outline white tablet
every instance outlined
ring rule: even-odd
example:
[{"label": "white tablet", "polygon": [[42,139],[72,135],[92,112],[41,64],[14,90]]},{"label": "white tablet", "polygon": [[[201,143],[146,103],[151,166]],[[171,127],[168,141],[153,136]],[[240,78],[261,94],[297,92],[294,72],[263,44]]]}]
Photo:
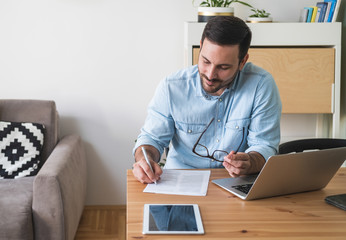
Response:
[{"label": "white tablet", "polygon": [[143,227],[143,234],[204,234],[204,231],[200,214],[199,209],[197,204],[144,204]]}]

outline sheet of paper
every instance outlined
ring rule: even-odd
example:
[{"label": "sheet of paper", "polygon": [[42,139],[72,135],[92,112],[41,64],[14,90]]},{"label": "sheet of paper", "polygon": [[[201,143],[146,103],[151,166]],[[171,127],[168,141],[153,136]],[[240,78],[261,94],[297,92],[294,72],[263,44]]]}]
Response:
[{"label": "sheet of paper", "polygon": [[155,184],[148,184],[146,188],[145,188],[143,192],[156,193],[166,194],[183,195],[206,196],[210,175],[210,170],[180,170],[164,169],[160,180]]}]

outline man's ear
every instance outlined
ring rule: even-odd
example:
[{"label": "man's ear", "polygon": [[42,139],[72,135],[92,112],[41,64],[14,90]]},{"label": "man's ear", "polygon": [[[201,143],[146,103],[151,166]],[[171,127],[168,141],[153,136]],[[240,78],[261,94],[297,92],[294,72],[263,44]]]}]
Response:
[{"label": "man's ear", "polygon": [[245,64],[247,61],[249,57],[249,54],[247,53],[240,63],[239,66],[239,70],[242,70],[245,65]]}]

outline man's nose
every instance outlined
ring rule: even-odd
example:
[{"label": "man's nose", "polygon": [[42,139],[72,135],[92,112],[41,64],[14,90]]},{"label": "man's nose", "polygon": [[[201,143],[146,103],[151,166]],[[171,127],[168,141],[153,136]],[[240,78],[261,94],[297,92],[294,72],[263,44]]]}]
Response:
[{"label": "man's nose", "polygon": [[207,74],[206,74],[208,78],[208,79],[212,79],[217,78],[217,68],[216,70],[215,66],[210,66],[207,70]]}]

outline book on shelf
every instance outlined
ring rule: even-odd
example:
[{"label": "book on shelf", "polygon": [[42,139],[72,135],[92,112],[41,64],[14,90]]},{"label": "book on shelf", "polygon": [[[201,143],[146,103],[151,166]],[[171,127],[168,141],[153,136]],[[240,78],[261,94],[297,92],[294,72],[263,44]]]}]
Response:
[{"label": "book on shelf", "polygon": [[317,8],[317,12],[315,17],[315,21],[313,22],[319,22],[319,20],[321,12],[321,8],[315,7]]},{"label": "book on shelf", "polygon": [[305,8],[308,12],[307,13],[306,22],[311,22],[312,15],[313,11],[313,8],[309,7],[305,7],[304,10]]},{"label": "book on shelf", "polygon": [[320,9],[320,15],[318,21],[319,22],[324,22],[324,19],[325,17],[328,4],[329,3],[323,2],[317,2],[316,6]]},{"label": "book on shelf", "polygon": [[334,12],[332,19],[332,22],[336,22],[338,15],[340,7],[340,5],[342,0],[337,0],[335,7]]},{"label": "book on shelf", "polygon": [[318,8],[315,6],[311,6],[312,9],[311,22],[315,22],[316,17]]},{"label": "book on shelf", "polygon": [[308,10],[309,9],[305,8],[301,10],[301,12],[299,22],[307,22]]},{"label": "book on shelf", "polygon": [[324,0],[324,2],[331,3],[330,6],[330,10],[328,16],[327,21],[324,22],[331,22],[333,17],[334,9],[335,11],[336,0]]},{"label": "book on shelf", "polygon": [[327,2],[327,7],[325,17],[323,22],[327,22],[328,20],[328,19],[330,12],[331,6],[331,2]]}]

